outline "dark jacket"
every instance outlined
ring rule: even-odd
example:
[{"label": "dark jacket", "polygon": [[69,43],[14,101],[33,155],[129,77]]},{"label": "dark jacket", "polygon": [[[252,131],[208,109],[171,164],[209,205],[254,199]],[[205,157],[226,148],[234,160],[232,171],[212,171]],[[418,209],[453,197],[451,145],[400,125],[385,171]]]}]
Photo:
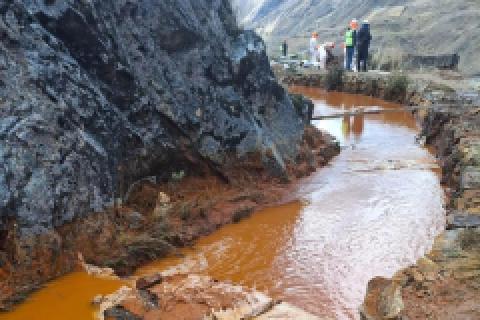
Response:
[{"label": "dark jacket", "polygon": [[358,48],[368,49],[370,45],[372,38],[370,31],[370,26],[367,24],[363,24],[360,29],[357,33],[357,42],[356,44]]}]

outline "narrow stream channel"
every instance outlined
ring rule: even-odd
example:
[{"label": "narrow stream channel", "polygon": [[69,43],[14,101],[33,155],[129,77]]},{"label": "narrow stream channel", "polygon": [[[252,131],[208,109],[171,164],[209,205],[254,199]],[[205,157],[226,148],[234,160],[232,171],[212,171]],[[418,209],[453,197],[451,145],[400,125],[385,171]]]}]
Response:
[{"label": "narrow stream channel", "polygon": [[[416,127],[414,118],[407,112],[398,111],[375,115],[362,115],[319,121],[315,124],[338,138],[342,146],[342,153],[328,166],[299,184],[294,198],[299,200],[284,205],[264,210],[237,224],[226,226],[213,234],[198,241],[195,247],[182,250],[182,257],[171,257],[154,262],[138,270],[138,275],[172,268],[210,275],[221,280],[229,280],[265,291],[274,297],[290,302],[315,314],[330,319],[358,319],[357,310],[363,299],[368,280],[376,276],[391,276],[399,269],[413,263],[429,249],[435,236],[443,229],[444,221],[443,196],[434,157],[415,143]],[[0,320],[29,319],[86,319],[94,312],[89,303],[94,295],[118,287],[120,283],[95,281],[80,272],[53,282],[11,313],[0,314]],[[315,113],[324,115],[361,107],[402,108],[397,105],[363,96],[324,92],[317,89],[294,87],[292,91],[305,94],[315,101]],[[57,307],[74,296],[77,303],[61,309]],[[75,296],[75,292],[84,294]]]}]

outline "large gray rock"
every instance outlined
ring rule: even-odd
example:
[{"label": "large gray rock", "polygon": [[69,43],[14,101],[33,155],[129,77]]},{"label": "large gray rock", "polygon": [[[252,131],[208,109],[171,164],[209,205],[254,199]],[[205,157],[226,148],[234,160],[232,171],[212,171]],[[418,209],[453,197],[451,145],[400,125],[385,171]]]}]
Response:
[{"label": "large gray rock", "polygon": [[239,30],[228,0],[89,0],[8,0],[0,2],[0,230],[5,229],[8,222],[15,221],[22,234],[37,234],[93,212],[101,211],[123,197],[132,183],[145,177],[153,176],[160,180],[182,170],[189,174],[195,174],[202,170],[210,170],[224,177],[228,177],[228,168],[250,154],[260,154],[271,172],[282,174],[286,161],[293,159],[297,150],[293,147],[302,137],[305,116],[299,116],[282,87],[277,84],[270,69],[263,41],[252,32]]}]

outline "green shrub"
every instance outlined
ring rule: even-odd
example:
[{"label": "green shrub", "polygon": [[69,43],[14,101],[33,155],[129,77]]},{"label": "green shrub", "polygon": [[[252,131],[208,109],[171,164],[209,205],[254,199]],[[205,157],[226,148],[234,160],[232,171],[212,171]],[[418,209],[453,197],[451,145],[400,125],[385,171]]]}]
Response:
[{"label": "green shrub", "polygon": [[176,182],[180,181],[186,176],[185,171],[182,170],[178,172],[172,172],[171,175],[171,180]]}]

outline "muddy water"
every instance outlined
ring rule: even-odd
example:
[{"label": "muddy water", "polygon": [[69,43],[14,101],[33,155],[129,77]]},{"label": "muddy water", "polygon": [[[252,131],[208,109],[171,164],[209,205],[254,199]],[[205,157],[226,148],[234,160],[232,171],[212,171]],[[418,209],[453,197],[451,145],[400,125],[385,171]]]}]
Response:
[{"label": "muddy water", "polygon": [[[139,275],[154,271],[175,270],[208,274],[222,280],[229,280],[265,291],[276,298],[288,301],[320,316],[336,319],[355,319],[369,279],[375,276],[390,276],[397,270],[412,263],[429,249],[435,236],[443,229],[444,213],[442,207],[443,195],[436,173],[435,161],[429,153],[415,144],[416,125],[412,116],[405,112],[390,112],[385,114],[348,117],[315,122],[317,126],[335,135],[342,145],[342,152],[330,165],[299,184],[292,196],[296,200],[284,205],[264,210],[237,224],[227,226],[197,242],[194,248],[184,249],[179,254],[153,263],[138,270]],[[91,278],[82,273],[75,273],[51,283],[12,313],[0,315],[0,320],[26,319],[45,320],[68,319],[90,319],[94,310],[89,302],[96,294],[114,291],[121,283]],[[396,105],[366,97],[334,93],[327,94],[319,90],[296,87],[291,90],[310,96],[315,102],[317,115],[326,115],[360,107],[401,108]]]},{"label": "muddy water", "polygon": [[[294,197],[302,201],[264,210],[239,224],[228,226],[199,241],[194,248],[182,251],[185,257],[173,257],[156,262],[139,270],[139,274],[170,268],[207,274],[223,280],[230,280],[268,292],[274,297],[288,301],[320,316],[336,319],[357,319],[357,310],[363,299],[368,280],[375,276],[392,276],[395,271],[412,263],[429,249],[435,236],[444,228],[443,193],[437,177],[435,159],[415,143],[416,125],[414,118],[408,112],[390,112],[385,114],[359,116],[319,121],[316,125],[336,136],[341,143],[343,151],[327,168],[322,169],[298,186]],[[400,108],[400,106],[367,97],[335,93],[326,94],[318,89],[290,88],[315,99],[316,115],[327,115],[358,107]]]},{"label": "muddy water", "polygon": [[120,281],[114,280],[100,279],[89,275],[84,272],[74,272],[49,283],[46,287],[30,296],[27,301],[18,306],[13,312],[5,313],[0,313],[0,320],[82,320],[93,319],[95,310],[91,303],[94,297],[99,294],[108,294],[114,292],[125,284]]}]

